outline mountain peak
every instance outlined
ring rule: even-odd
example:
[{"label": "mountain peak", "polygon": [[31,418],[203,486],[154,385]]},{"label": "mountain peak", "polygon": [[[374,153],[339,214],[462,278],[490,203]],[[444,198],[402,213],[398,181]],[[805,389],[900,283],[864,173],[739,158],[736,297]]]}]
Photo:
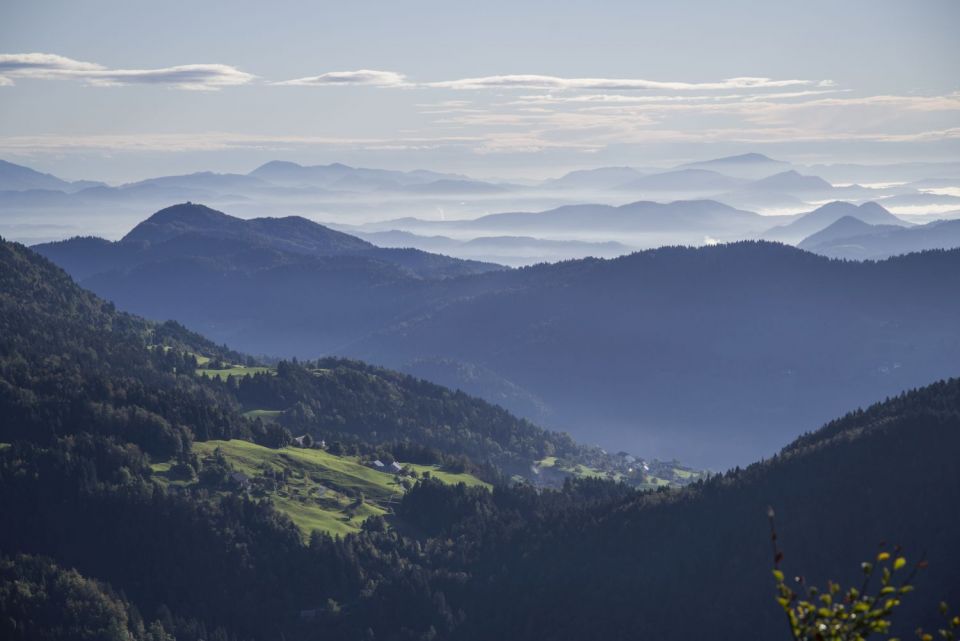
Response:
[{"label": "mountain peak", "polygon": [[753,188],[790,191],[791,190],[818,191],[828,190],[832,189],[832,185],[828,182],[818,176],[800,174],[797,170],[790,169],[758,180],[751,185]]},{"label": "mountain peak", "polygon": [[40,172],[30,168],[0,159],[0,190],[7,191],[19,191],[36,189],[53,190],[70,190],[70,183],[50,174]]},{"label": "mountain peak", "polygon": [[736,155],[723,157],[711,160],[706,162],[717,163],[781,163],[783,162],[771,158],[763,154],[754,152]]},{"label": "mountain peak", "polygon": [[262,171],[280,170],[285,169],[299,169],[304,167],[292,161],[274,160],[264,163],[249,173],[253,174]]},{"label": "mountain peak", "polygon": [[819,231],[807,237],[797,245],[802,249],[811,249],[822,243],[827,242],[834,241],[841,238],[846,238],[870,232],[875,226],[865,222],[857,217],[850,215],[845,215]]},{"label": "mountain peak", "polygon": [[240,220],[201,204],[187,202],[168,207],[160,210],[132,229],[121,241],[131,241],[161,242],[190,231],[206,231],[225,230],[230,228]]}]

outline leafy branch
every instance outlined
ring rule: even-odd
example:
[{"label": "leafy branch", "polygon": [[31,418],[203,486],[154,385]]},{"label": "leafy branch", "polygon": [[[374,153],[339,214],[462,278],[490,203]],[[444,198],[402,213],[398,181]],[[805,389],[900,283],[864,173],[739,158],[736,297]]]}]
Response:
[{"label": "leafy branch", "polygon": [[[770,526],[776,599],[786,615],[794,641],[864,641],[875,634],[884,635],[890,631],[894,611],[901,605],[901,599],[914,590],[914,581],[918,573],[928,566],[924,558],[910,566],[899,545],[887,552],[885,543],[872,562],[862,562],[863,580],[860,587],[842,588],[837,582],[829,581],[824,589],[806,585],[803,576],[794,578],[799,587],[797,591],[788,585],[781,565],[783,554],[779,547],[773,508],[768,508],[768,515]],[[956,641],[960,628],[960,615],[951,617],[947,605],[941,602],[940,611],[946,620],[945,626],[937,631],[937,637],[919,627],[915,632],[920,641],[932,641],[936,638],[946,641]],[[891,637],[888,641],[900,641]]]}]

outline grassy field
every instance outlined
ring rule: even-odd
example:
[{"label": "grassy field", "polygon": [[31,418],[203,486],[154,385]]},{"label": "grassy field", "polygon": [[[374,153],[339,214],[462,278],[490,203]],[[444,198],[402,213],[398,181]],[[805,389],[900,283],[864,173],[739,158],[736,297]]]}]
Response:
[{"label": "grassy field", "polygon": [[662,473],[663,477],[647,473],[645,482],[639,483],[636,478],[617,472],[610,473],[580,464],[571,465],[559,463],[556,457],[547,457],[535,463],[536,467],[541,470],[548,470],[580,478],[595,477],[627,482],[640,489],[655,489],[661,487],[679,487],[700,478],[701,473],[679,467],[674,466]]},{"label": "grassy field", "polygon": [[[194,450],[201,459],[211,456],[218,447],[233,468],[253,479],[263,476],[265,471],[285,474],[286,482],[269,491],[262,489],[256,481],[250,492],[253,496],[269,496],[277,509],[288,515],[306,537],[315,529],[335,535],[345,535],[359,530],[363,521],[371,516],[389,514],[393,503],[400,499],[405,490],[391,474],[380,472],[368,467],[354,457],[337,457],[322,450],[294,448],[270,449],[244,440],[194,442]],[[449,483],[465,483],[469,485],[488,485],[468,474],[456,474],[443,471],[431,466],[410,465],[420,473],[428,471],[439,480]],[[171,461],[152,464],[158,482],[170,485],[190,485],[182,481],[174,480],[169,477]]]},{"label": "grassy field", "polygon": [[467,473],[455,473],[442,470],[436,466],[415,464],[404,464],[416,471],[422,476],[424,472],[430,472],[431,476],[447,484],[454,484],[463,483],[468,486],[482,486],[492,490],[492,485],[481,480]]},{"label": "grassy field", "polygon": [[608,478],[617,481],[622,480],[623,476],[616,471],[612,474],[581,464],[575,464],[571,466],[560,466],[556,457],[547,457],[535,463],[536,466],[541,469],[553,469],[580,478]]}]

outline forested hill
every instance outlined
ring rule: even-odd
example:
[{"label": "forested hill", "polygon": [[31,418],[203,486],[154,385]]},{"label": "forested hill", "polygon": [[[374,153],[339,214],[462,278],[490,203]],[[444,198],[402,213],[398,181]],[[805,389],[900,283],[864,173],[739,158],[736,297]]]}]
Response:
[{"label": "forested hill", "polygon": [[[773,594],[766,508],[777,508],[785,570],[821,584],[828,576],[848,584],[862,577],[858,563],[875,555],[879,541],[901,544],[911,563],[925,553],[930,563],[900,614],[908,627],[935,624],[938,600],[960,601],[960,559],[954,550],[960,500],[960,380],[942,382],[846,417],[800,439],[774,459],[678,490],[640,493],[622,484],[596,479],[568,480],[560,491],[540,490],[527,484],[487,488],[423,480],[399,495],[392,522],[370,517],[359,532],[337,539],[316,532],[306,543],[300,530],[265,497],[207,480],[226,473],[224,456],[212,451],[190,488],[157,482],[154,462],[171,454],[185,466],[196,462],[194,438],[275,438],[284,434],[277,425],[243,417],[248,404],[292,403],[294,416],[320,413],[333,421],[331,406],[344,402],[343,426],[394,407],[364,394],[387,390],[405,404],[417,388],[374,368],[337,361],[279,365],[273,374],[215,382],[216,362],[235,358],[170,325],[164,330],[116,310],[76,287],[63,273],[19,245],[0,243],[0,413],[4,416],[0,469],[0,638],[22,639],[107,636],[145,641],[363,639],[407,641],[493,639],[647,639],[685,641],[708,634],[724,639],[789,638]],[[449,419],[463,413],[468,427],[498,414],[478,405],[475,413],[445,407],[445,402],[475,402],[427,386],[415,406]],[[403,432],[408,417],[401,413],[376,430]],[[337,394],[338,370],[346,370],[350,396]],[[281,460],[303,460],[290,451],[261,449]],[[496,442],[504,423],[494,431],[468,430]],[[208,350],[210,361],[201,365],[189,350]],[[351,509],[371,509],[360,494]]]},{"label": "forested hill", "polygon": [[458,457],[492,467],[491,471],[508,477],[514,475],[529,476],[532,462],[554,456],[586,464],[602,466],[606,458],[598,449],[581,446],[565,434],[546,431],[492,404],[414,377],[351,360],[328,358],[308,363],[281,362],[275,370],[237,378],[235,385],[235,395],[246,409],[276,412],[276,420],[295,434],[309,433],[315,440],[341,441],[345,444],[374,444],[392,449],[400,459],[428,463],[438,463]]},{"label": "forested hill", "polygon": [[[960,379],[940,382],[850,414],[794,442],[778,456],[675,492],[639,494],[539,517],[526,513],[523,527],[515,525],[514,497],[495,495],[453,500],[454,491],[436,486],[429,502],[414,491],[403,504],[433,527],[436,537],[453,537],[461,548],[481,550],[467,562],[472,579],[462,602],[471,604],[456,639],[641,639],[683,641],[707,636],[719,639],[788,639],[790,633],[774,600],[767,506],[775,508],[785,573],[803,577],[807,585],[826,586],[828,578],[859,589],[864,579],[860,561],[873,561],[878,552],[901,547],[911,566],[925,557],[930,567],[918,574],[916,592],[904,596],[900,622],[889,635],[910,638],[916,626],[940,626],[937,602],[960,603],[960,557],[956,553],[960,494]],[[454,504],[453,514],[470,515],[444,521],[435,505]],[[513,533],[507,541],[500,541],[504,529]]]},{"label": "forested hill", "polygon": [[351,257],[358,268],[389,273],[395,278],[443,278],[503,269],[500,265],[457,259],[413,249],[395,249],[381,248],[359,238],[331,229],[302,217],[241,219],[202,205],[187,202],[162,209],[140,223],[119,241],[111,242],[96,238],[76,238],[38,245],[36,250],[61,264],[78,279],[115,271],[121,272],[141,266],[202,258],[207,259],[209,266],[221,270],[238,270],[244,273],[290,265],[321,272],[328,263],[320,259],[334,257]]},{"label": "forested hill", "polygon": [[[355,343],[341,352],[399,370],[429,361],[468,363],[507,380],[541,401],[546,410],[537,422],[589,439],[667,458],[675,455],[715,469],[771,455],[802,431],[856,407],[932,381],[960,374],[960,250],[922,252],[873,263],[832,260],[773,242],[747,242],[699,248],[666,247],[609,260],[584,259],[470,278],[500,285],[483,295],[464,296]],[[436,370],[435,382],[452,386],[457,380],[451,368]],[[470,393],[487,396],[481,380],[461,382]]]},{"label": "forested hill", "polygon": [[77,287],[63,271],[22,246],[0,241],[0,412],[4,417],[0,431],[0,441],[25,440],[47,444],[66,434],[89,432],[119,436],[155,456],[175,456],[188,450],[191,439],[250,437],[249,428],[237,412],[239,405],[223,390],[207,385],[193,376],[192,359],[187,358],[188,351],[211,357],[238,356],[219,348],[176,325],[157,325],[118,311],[112,305]]},{"label": "forested hill", "polygon": [[[192,440],[242,438],[266,444],[289,442],[289,435],[277,434],[285,428],[320,439],[339,440],[354,450],[403,452],[403,458],[433,462],[457,459],[489,477],[529,473],[532,462],[552,455],[588,463],[597,451],[577,445],[566,435],[545,431],[485,401],[407,376],[354,361],[330,359],[311,364],[282,363],[277,368],[251,367],[253,359],[215,344],[173,322],[155,323],[115,310],[113,305],[78,287],[61,269],[23,246],[4,242],[0,244],[0,403],[6,420],[0,428],[0,441],[23,439],[44,443],[66,434],[89,432],[120,435],[157,459],[184,454]],[[212,377],[196,375],[199,362],[236,364],[234,371],[200,370]],[[260,415],[276,417],[277,421],[259,420]]]},{"label": "forested hill", "polygon": [[122,308],[155,319],[173,318],[213,338],[250,353],[305,358],[339,355],[414,374],[485,399],[546,427],[568,432],[579,440],[717,469],[771,455],[800,432],[850,409],[959,372],[960,348],[955,329],[960,323],[960,250],[930,251],[873,262],[833,260],[773,242],[743,242],[704,247],[664,247],[609,260],[587,259],[444,278],[422,277],[366,254],[341,253],[345,238],[302,219],[243,221],[191,204],[155,214],[128,240],[111,244],[83,239],[37,248],[76,276],[83,285]]}]

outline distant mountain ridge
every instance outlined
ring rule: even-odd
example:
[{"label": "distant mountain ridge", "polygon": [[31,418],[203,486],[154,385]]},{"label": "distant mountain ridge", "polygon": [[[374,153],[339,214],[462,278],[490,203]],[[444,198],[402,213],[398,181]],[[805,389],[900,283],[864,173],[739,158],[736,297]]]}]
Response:
[{"label": "distant mountain ridge", "polygon": [[[228,235],[182,235],[171,259],[153,260],[88,276],[81,283],[126,309],[155,318],[174,318],[217,339],[256,353],[310,357],[333,353],[436,376],[434,382],[457,386],[592,443],[620,444],[665,460],[681,454],[698,467],[710,467],[753,459],[776,450],[797,429],[874,398],[954,373],[960,354],[955,329],[960,323],[960,250],[917,254],[878,263],[842,263],[774,243],[740,243],[699,248],[662,248],[610,260],[587,259],[439,279],[421,277],[354,253],[313,258]],[[74,271],[65,250],[37,248]]]},{"label": "distant mountain ridge", "polygon": [[0,191],[21,191],[42,190],[72,192],[102,184],[91,181],[76,181],[72,182],[63,180],[51,174],[39,172],[28,167],[0,160]]},{"label": "distant mountain ridge", "polygon": [[787,242],[798,242],[814,233],[831,225],[841,218],[849,216],[869,224],[890,224],[904,226],[910,224],[897,217],[876,202],[869,202],[858,205],[841,201],[835,201],[824,205],[811,212],[800,216],[788,224],[771,228],[762,235],[765,239]]},{"label": "distant mountain ridge", "polygon": [[954,374],[960,354],[955,328],[960,322],[960,250],[915,254],[874,264],[844,264],[775,243],[740,243],[715,247],[655,249],[612,260],[585,260],[528,268],[505,274],[474,277],[478,282],[502,281],[499,289],[451,303],[346,347],[342,352],[400,368],[422,359],[443,359],[473,364],[496,373],[545,402],[550,410],[539,421],[565,428],[582,439],[608,444],[619,442],[666,459],[680,451],[693,463],[706,467],[767,455],[801,424],[824,420],[840,407],[856,405],[916,383]]},{"label": "distant mountain ridge", "polygon": [[811,176],[803,175],[795,170],[790,170],[755,181],[749,185],[753,189],[781,191],[789,193],[798,192],[823,192],[832,190],[833,186],[828,182],[817,176]]},{"label": "distant mountain ridge", "polygon": [[522,236],[480,236],[467,240],[458,240],[444,236],[422,236],[410,232],[395,230],[376,232],[353,231],[357,236],[382,247],[411,247],[466,259],[484,260],[511,266],[521,266],[544,262],[575,259],[590,256],[609,258],[629,253],[635,249],[624,244],[612,241],[599,242],[568,240],[553,240]]},{"label": "distant mountain ridge", "polygon": [[882,259],[907,253],[938,249],[951,249],[960,247],[960,220],[945,220],[909,227],[890,225],[871,225],[846,217],[823,230],[803,240],[797,247],[822,255],[836,258],[859,259]]},{"label": "distant mountain ridge", "polygon": [[631,181],[617,186],[617,190],[634,191],[699,192],[714,192],[731,189],[744,183],[743,179],[729,176],[711,170],[696,168],[686,168],[661,173],[642,176]]},{"label": "distant mountain ridge", "polygon": [[600,168],[576,170],[563,175],[563,176],[545,181],[542,185],[550,188],[569,189],[607,189],[625,184],[642,176],[642,172],[630,167],[600,167]]},{"label": "distant mountain ridge", "polygon": [[738,178],[755,180],[788,170],[791,167],[789,163],[773,159],[763,154],[753,152],[743,154],[690,163],[680,166],[684,168],[711,170]]},{"label": "distant mountain ridge", "polygon": [[737,209],[713,200],[690,200],[665,203],[649,201],[638,201],[619,206],[599,204],[568,205],[549,210],[536,212],[509,212],[485,215],[472,220],[432,221],[413,218],[392,220],[362,226],[363,231],[384,231],[395,229],[430,235],[445,235],[452,234],[482,236],[526,236],[555,240],[596,239],[613,240],[640,247],[649,247],[664,244],[663,238],[670,239],[668,244],[703,244],[705,237],[710,236],[722,240],[731,240],[761,233],[780,219]]},{"label": "distant mountain ridge", "polygon": [[[412,249],[382,249],[364,240],[328,228],[301,217],[240,219],[202,205],[186,203],[161,210],[135,227],[119,241],[113,244],[81,239],[38,245],[34,249],[54,259],[69,255],[74,273],[83,279],[103,270],[104,252],[112,252],[115,257],[114,269],[125,269],[151,261],[201,257],[233,261],[232,256],[239,253],[259,252],[261,259],[270,260],[264,252],[278,252],[274,259],[280,261],[283,254],[308,258],[339,256],[351,256],[394,266],[412,277],[441,278],[501,268],[495,265],[449,258]],[[79,263],[82,253],[93,267],[85,267]],[[241,269],[252,266],[241,263],[234,265]]]},{"label": "distant mountain ridge", "polygon": [[307,166],[287,161],[271,161],[251,171],[248,176],[263,179],[278,185],[298,186],[307,185],[329,188],[338,188],[348,189],[361,187],[370,188],[386,188],[428,183],[443,180],[461,181],[470,179],[466,176],[455,174],[448,174],[424,170],[406,171],[360,168],[356,168],[340,163]]}]

